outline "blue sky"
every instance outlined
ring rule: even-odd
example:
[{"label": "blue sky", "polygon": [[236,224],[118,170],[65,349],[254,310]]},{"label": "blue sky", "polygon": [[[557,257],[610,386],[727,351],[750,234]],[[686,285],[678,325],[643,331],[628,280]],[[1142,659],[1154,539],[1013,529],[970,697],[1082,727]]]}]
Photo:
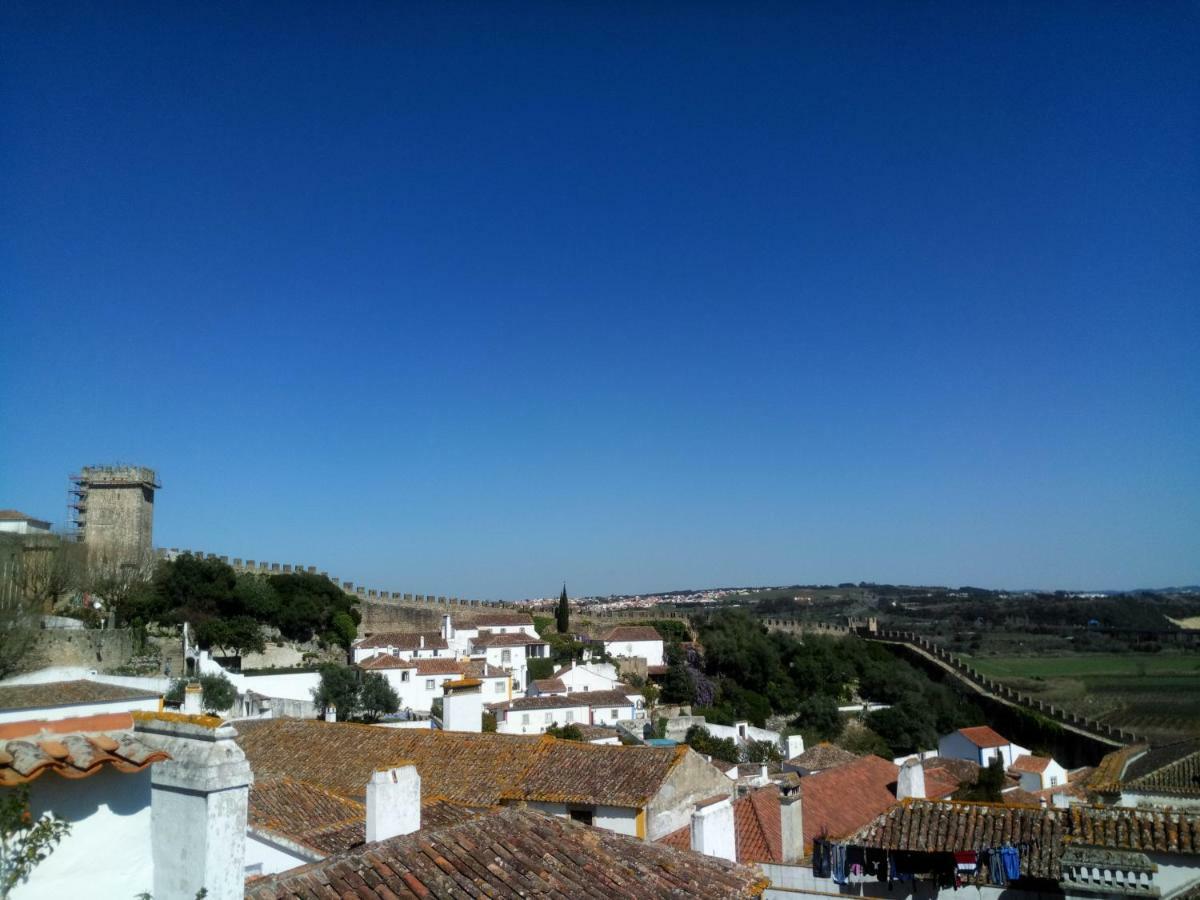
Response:
[{"label": "blue sky", "polygon": [[0,9],[0,505],[62,521],[67,474],[90,462],[132,461],[159,469],[158,543],[311,565],[378,588],[489,598],[609,592],[730,584],[856,581],[1104,588],[1200,582],[1200,20],[1196,4],[138,4],[16,3]]}]

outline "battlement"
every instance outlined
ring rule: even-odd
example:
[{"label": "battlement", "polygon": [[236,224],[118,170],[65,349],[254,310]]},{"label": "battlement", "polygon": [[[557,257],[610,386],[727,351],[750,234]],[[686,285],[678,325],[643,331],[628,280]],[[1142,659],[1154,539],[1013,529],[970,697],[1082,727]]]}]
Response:
[{"label": "battlement", "polygon": [[113,466],[88,466],[83,468],[80,474],[72,477],[72,481],[85,484],[90,487],[141,487],[160,490],[162,484],[157,480],[156,471],[148,467],[111,465]]}]

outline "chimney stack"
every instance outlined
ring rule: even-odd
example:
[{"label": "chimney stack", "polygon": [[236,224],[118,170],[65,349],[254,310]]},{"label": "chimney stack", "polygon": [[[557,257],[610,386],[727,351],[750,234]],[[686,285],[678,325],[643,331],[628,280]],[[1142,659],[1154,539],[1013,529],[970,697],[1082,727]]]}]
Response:
[{"label": "chimney stack", "polygon": [[465,678],[455,681],[446,682],[444,686],[443,707],[443,730],[448,731],[473,732],[482,732],[483,697],[481,691],[482,683],[479,679]]},{"label": "chimney stack", "polygon": [[419,635],[419,648],[424,649],[425,645],[425,638],[423,633]]},{"label": "chimney stack", "polygon": [[190,715],[198,715],[202,714],[202,688],[200,684],[196,682],[190,682],[185,686],[182,707],[182,713]]},{"label": "chimney stack", "polygon": [[691,849],[699,853],[736,862],[736,842],[733,807],[730,798],[724,795],[718,795],[697,804],[691,818]]},{"label": "chimney stack", "polygon": [[791,735],[786,738],[786,754],[785,759],[790,760],[804,753],[805,751],[804,739],[802,735]]},{"label": "chimney stack", "polygon": [[783,864],[798,864],[806,854],[803,828],[802,793],[803,781],[801,787],[794,795],[780,797],[781,828]]},{"label": "chimney stack", "polygon": [[900,768],[897,784],[897,800],[914,799],[922,799],[926,797],[924,769],[919,759],[910,757]]},{"label": "chimney stack", "polygon": [[373,773],[366,786],[366,842],[379,841],[420,830],[421,779],[414,765],[407,764],[401,767],[377,771]]},{"label": "chimney stack", "polygon": [[444,640],[448,642],[452,641],[454,637],[454,629],[450,614],[443,614],[442,619],[441,635]]}]

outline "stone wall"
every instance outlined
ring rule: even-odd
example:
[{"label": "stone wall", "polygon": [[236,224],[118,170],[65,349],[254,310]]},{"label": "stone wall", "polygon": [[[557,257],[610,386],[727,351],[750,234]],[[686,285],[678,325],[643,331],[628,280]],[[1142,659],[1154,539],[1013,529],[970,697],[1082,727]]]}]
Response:
[{"label": "stone wall", "polygon": [[76,666],[104,671],[129,663],[134,654],[133,632],[129,629],[89,630],[41,630],[33,646],[22,662],[22,670],[29,671],[47,667]]},{"label": "stone wall", "polygon": [[154,492],[158,485],[154,471],[143,467],[87,467],[75,480],[78,500],[77,523],[90,554],[98,554],[111,560],[144,560],[153,546]]}]

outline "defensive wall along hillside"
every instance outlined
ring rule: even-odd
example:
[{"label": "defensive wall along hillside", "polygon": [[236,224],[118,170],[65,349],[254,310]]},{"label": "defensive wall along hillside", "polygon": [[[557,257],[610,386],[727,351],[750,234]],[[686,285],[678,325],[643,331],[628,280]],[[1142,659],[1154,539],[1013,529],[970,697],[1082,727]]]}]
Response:
[{"label": "defensive wall along hillside", "polygon": [[[172,559],[185,554],[200,558],[217,559],[231,566],[235,571],[263,575],[295,574],[306,573],[326,578],[346,592],[359,598],[363,618],[359,633],[412,630],[435,630],[440,624],[442,615],[449,613],[464,624],[468,624],[478,615],[499,609],[530,611],[526,605],[502,601],[489,601],[387,590],[359,585],[352,581],[342,580],[315,566],[298,563],[283,563],[239,558],[193,550],[173,548],[160,551],[161,558]],[[686,611],[669,610],[629,609],[602,611],[572,606],[572,615],[580,618],[612,623],[667,618],[689,621]]]},{"label": "defensive wall along hillside", "polygon": [[[847,625],[815,625],[790,619],[768,618],[763,620],[768,629],[794,634],[817,633],[858,637],[895,646],[906,652],[917,661],[951,677],[968,693],[984,703],[991,713],[1000,715],[998,721],[1013,722],[1011,727],[1038,730],[1038,742],[1055,744],[1066,760],[1095,760],[1108,751],[1126,744],[1144,742],[1145,737],[1066,710],[1016,689],[981,673],[960,657],[923,636],[911,632],[880,630],[874,620],[853,620]],[[1013,716],[1016,711],[1024,712],[1024,718]]]}]

